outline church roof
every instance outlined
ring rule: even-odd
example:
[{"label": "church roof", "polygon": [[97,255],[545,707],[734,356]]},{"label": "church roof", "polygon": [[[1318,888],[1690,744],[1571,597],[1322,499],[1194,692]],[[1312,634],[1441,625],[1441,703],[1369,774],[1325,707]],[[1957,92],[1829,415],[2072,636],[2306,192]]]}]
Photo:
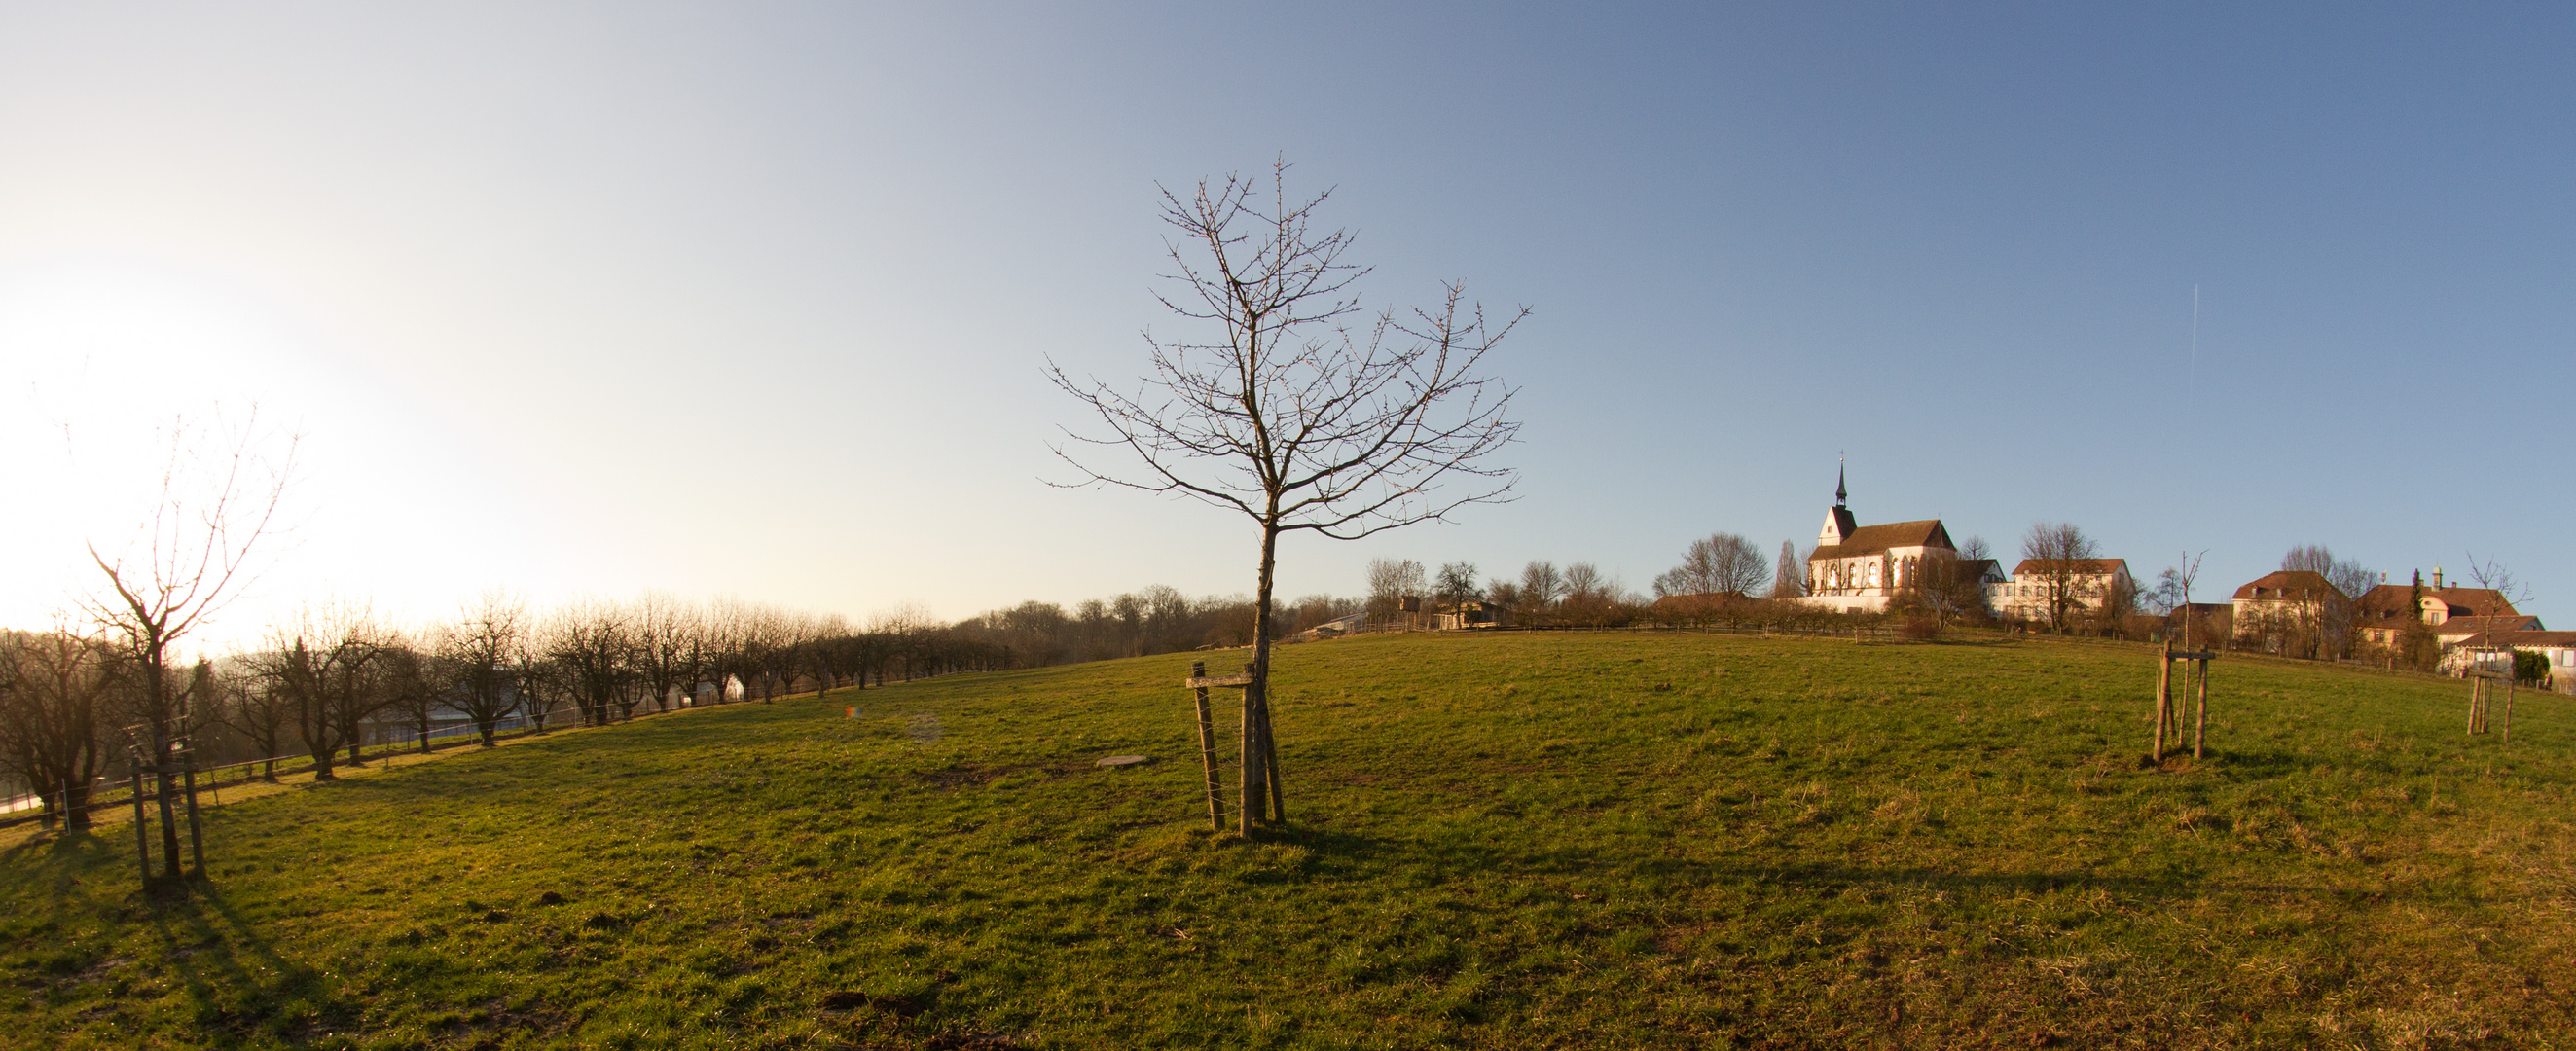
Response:
[{"label": "church roof", "polygon": [[1934,519],[1854,527],[1846,534],[1842,544],[1820,545],[1809,555],[1809,560],[1855,557],[1883,552],[1892,548],[1917,546],[1954,548],[1940,520]]}]

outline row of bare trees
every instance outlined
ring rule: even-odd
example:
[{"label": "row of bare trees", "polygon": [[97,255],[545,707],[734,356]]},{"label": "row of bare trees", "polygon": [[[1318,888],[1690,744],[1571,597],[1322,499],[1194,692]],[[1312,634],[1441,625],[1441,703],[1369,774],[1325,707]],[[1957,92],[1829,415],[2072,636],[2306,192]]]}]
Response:
[{"label": "row of bare trees", "polygon": [[598,725],[679,707],[1011,665],[1012,649],[966,626],[943,625],[917,609],[896,610],[856,628],[839,616],[817,616],[737,601],[694,603],[655,593],[630,602],[581,602],[538,613],[518,599],[496,592],[439,623],[407,628],[393,624],[360,602],[308,607],[252,649],[161,671],[168,699],[155,701],[155,679],[136,650],[110,631],[75,627],[0,634],[0,773],[42,797],[45,815],[85,828],[91,787],[114,766],[129,769],[138,758],[157,778],[160,754],[177,754],[183,777],[225,763],[266,760],[260,774],[274,780],[280,758],[302,756],[318,780],[334,780],[336,768],[364,764],[366,747],[398,742],[428,752],[439,730],[464,727],[485,747],[516,725],[542,731],[560,719]]},{"label": "row of bare trees", "polygon": [[[1257,618],[1254,600],[1241,596],[1191,597],[1172,587],[1157,585],[1105,599],[1086,600],[1071,607],[1036,600],[969,618],[946,629],[956,638],[983,646],[998,660],[1011,667],[1029,667],[1213,648],[1250,646]],[[1361,601],[1317,593],[1281,603],[1273,614],[1274,629],[1281,638],[1360,611]]]}]

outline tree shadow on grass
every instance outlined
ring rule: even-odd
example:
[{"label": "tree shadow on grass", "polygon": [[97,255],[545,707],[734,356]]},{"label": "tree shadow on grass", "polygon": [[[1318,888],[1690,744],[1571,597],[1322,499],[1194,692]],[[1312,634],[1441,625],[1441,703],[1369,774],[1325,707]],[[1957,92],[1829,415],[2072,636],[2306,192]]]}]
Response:
[{"label": "tree shadow on grass", "polygon": [[117,859],[112,840],[87,830],[57,830],[43,833],[0,851],[0,865],[50,882],[55,901],[68,901],[76,893],[75,885],[88,874],[108,870],[111,866],[130,863],[130,859]]},{"label": "tree shadow on grass", "polygon": [[1591,884],[1605,877],[1663,887],[1745,884],[1800,888],[1828,894],[1852,890],[1953,890],[1994,898],[2102,890],[2133,901],[2164,902],[2219,896],[2328,900],[2349,905],[2399,901],[2456,901],[2456,893],[2377,886],[2360,888],[2317,883],[2212,878],[2198,871],[2138,876],[2079,871],[1963,872],[1916,866],[1877,867],[1828,862],[1769,864],[1701,861],[1669,856],[1608,858],[1601,851],[1569,844],[1522,846],[1495,839],[1418,840],[1291,825],[1267,834],[1272,841],[1304,847],[1315,855],[1299,875],[1310,879],[1361,875],[1366,871],[1404,870]]},{"label": "tree shadow on grass", "polygon": [[201,882],[190,885],[190,895],[165,901],[154,912],[151,921],[168,971],[183,984],[200,1036],[216,1046],[266,1046],[279,1039],[300,1046],[310,1035],[357,1020],[360,1007],[339,997],[319,970],[287,957],[237,912],[218,887]]}]

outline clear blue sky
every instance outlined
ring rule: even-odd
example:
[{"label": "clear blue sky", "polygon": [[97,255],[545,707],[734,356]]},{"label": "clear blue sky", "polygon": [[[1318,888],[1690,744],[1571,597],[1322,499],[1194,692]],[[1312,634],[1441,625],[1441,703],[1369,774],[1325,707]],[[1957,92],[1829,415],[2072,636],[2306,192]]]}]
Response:
[{"label": "clear blue sky", "polygon": [[[1495,364],[1521,390],[1520,502],[1356,544],[1292,543],[1284,590],[1356,592],[1368,558],[1594,561],[1641,588],[1699,534],[1811,539],[1844,451],[1861,520],[1936,517],[2009,553],[2034,520],[2075,521],[2144,576],[2207,548],[2206,598],[2269,569],[2292,544],[2321,543],[2394,576],[2494,556],[2529,582],[2552,626],[2576,627],[2567,405],[2576,390],[2576,8],[2517,6],[1702,5],[1579,10],[1454,6],[488,5],[13,6],[0,10],[0,358],[15,374],[5,452],[19,483],[115,486],[98,451],[65,475],[62,430],[102,451],[125,422],[220,396],[298,421],[307,438],[296,542],[261,587],[267,605],[330,588],[427,616],[492,583],[552,596],[655,586],[858,614],[915,599],[950,617],[1028,598],[1070,601],[1162,581],[1196,593],[1249,590],[1254,538],[1218,512],[1128,495],[1046,489],[1048,438],[1077,411],[1039,375],[1042,354],[1108,377],[1137,371],[1160,251],[1154,188],[1288,156],[1360,235],[1375,304],[1420,302],[1454,278],[1491,304],[1536,308]],[[12,621],[79,581],[76,537],[106,520],[10,525]]]}]

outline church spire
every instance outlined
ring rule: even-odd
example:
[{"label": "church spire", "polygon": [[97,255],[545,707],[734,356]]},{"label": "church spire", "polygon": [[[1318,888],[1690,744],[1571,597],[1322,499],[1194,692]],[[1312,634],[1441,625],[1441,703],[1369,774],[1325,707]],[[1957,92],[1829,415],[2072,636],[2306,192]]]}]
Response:
[{"label": "church spire", "polygon": [[1835,496],[1835,507],[1843,507],[1847,502],[1847,490],[1845,482],[1845,471],[1841,461],[1838,457],[1837,482],[1837,488]]}]

